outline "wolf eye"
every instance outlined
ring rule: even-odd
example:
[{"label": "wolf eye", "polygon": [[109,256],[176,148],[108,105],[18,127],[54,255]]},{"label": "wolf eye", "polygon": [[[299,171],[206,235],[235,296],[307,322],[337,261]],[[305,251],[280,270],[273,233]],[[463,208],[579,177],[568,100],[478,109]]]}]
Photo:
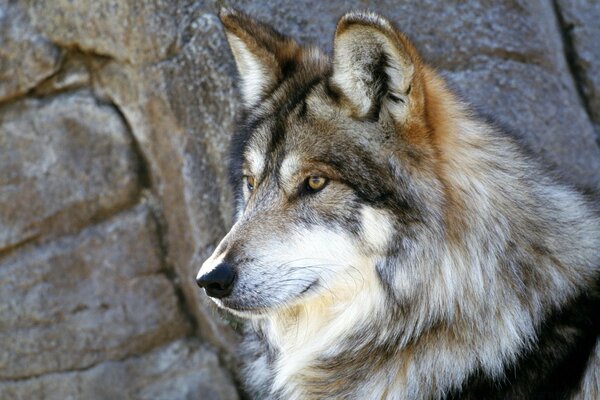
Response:
[{"label": "wolf eye", "polygon": [[245,175],[243,178],[245,182],[246,187],[250,192],[254,190],[256,182],[254,177],[252,176]]},{"label": "wolf eye", "polygon": [[329,180],[325,177],[317,175],[312,175],[307,178],[306,182],[306,186],[309,191],[314,191],[312,192],[318,191],[324,188],[328,181]]}]

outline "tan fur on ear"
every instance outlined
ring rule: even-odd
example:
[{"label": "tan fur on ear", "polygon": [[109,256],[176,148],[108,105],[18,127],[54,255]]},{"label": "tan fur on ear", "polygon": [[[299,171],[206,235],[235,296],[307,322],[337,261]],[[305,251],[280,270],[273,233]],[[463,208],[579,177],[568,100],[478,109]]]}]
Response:
[{"label": "tan fur on ear", "polygon": [[333,82],[341,91],[349,102],[355,118],[375,118],[382,107],[386,107],[398,123],[407,119],[411,106],[410,102],[414,101],[413,88],[422,64],[414,47],[404,35],[395,29],[389,21],[373,13],[353,12],[343,16],[338,23],[334,40],[334,67]]},{"label": "tan fur on ear", "polygon": [[295,41],[283,35],[268,25],[258,21],[237,10],[229,8],[222,8],[219,16],[225,28],[227,38],[235,60],[241,81],[241,90],[244,102],[247,107],[251,107],[257,104],[268,91],[272,89],[277,82],[282,79],[284,71],[299,55],[301,48]]}]

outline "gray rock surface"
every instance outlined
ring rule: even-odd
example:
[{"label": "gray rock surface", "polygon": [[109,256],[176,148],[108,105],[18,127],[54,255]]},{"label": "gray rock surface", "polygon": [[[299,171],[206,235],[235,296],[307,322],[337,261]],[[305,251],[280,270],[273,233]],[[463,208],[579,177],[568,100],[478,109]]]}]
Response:
[{"label": "gray rock surface", "polygon": [[29,19],[24,9],[6,0],[0,0],[0,102],[20,95],[34,87],[45,78],[51,75],[59,68],[61,59],[61,51],[46,38],[35,31],[29,23]]},{"label": "gray rock surface", "polygon": [[99,218],[132,203],[140,190],[137,175],[137,162],[126,125],[114,107],[100,103],[86,92],[58,96],[47,99],[26,99],[0,108],[0,170],[4,172],[0,176],[0,250],[51,232],[65,232],[80,228],[95,218]]},{"label": "gray rock surface", "polygon": [[200,13],[189,23],[194,31],[178,53],[167,59],[147,66],[124,68],[114,61],[96,69],[96,90],[119,106],[128,122],[148,163],[156,193],[164,207],[164,216],[169,227],[166,238],[171,259],[179,275],[184,277],[180,285],[189,304],[202,305],[191,308],[197,320],[200,334],[229,356],[236,340],[235,336],[212,312],[214,307],[204,294],[199,291],[194,279],[201,261],[208,257],[231,223],[232,211],[231,195],[227,181],[226,162],[229,139],[232,134],[237,106],[232,77],[234,67],[226,52],[226,41],[216,16]]},{"label": "gray rock surface", "polygon": [[583,96],[583,100],[592,119],[598,127],[598,132],[600,136],[600,62],[600,44],[598,40],[600,36],[600,2],[593,0],[557,0],[558,5],[557,9],[560,17],[565,39],[568,43],[574,71],[577,75],[578,83]]},{"label": "gray rock surface", "polygon": [[116,215],[102,224],[85,229],[77,235],[64,237],[42,246],[26,246],[0,261],[0,341],[4,350],[0,354],[0,379],[18,379],[50,372],[85,368],[107,359],[118,359],[145,351],[187,333],[189,325],[180,310],[173,286],[164,274],[155,224],[146,207],[140,206],[131,211]]},{"label": "gray rock surface", "polygon": [[90,83],[90,75],[87,68],[85,55],[75,52],[66,55],[64,63],[59,71],[44,81],[34,88],[33,93],[36,96],[45,96],[68,90],[72,90],[84,87]]},{"label": "gray rock surface", "polygon": [[61,373],[54,373],[22,381],[0,383],[0,398],[16,400],[44,399],[49,400],[80,399],[111,399],[174,400],[202,399],[213,400],[237,400],[238,395],[228,374],[220,368],[218,359],[214,352],[193,339],[186,339],[176,341],[140,356],[132,357],[119,361],[108,361],[86,370]]},{"label": "gray rock surface", "polygon": [[111,57],[123,62],[136,64],[157,61],[168,56],[176,49],[180,28],[186,26],[185,17],[191,9],[199,7],[191,0],[151,0],[147,1],[85,0],[72,1],[68,0],[36,0],[30,2],[30,15],[34,26],[51,40],[63,47],[75,47],[81,50]]},{"label": "gray rock surface", "polygon": [[[239,361],[234,352],[238,337],[194,284],[196,271],[231,225],[232,209],[226,171],[227,150],[240,108],[235,83],[235,68],[216,14],[218,1],[168,0],[133,1],[99,0],[14,1],[0,0],[0,288],[0,398],[31,398],[234,399],[239,396],[235,377]],[[594,129],[600,127],[599,93],[598,6],[594,1],[415,1],[382,0],[370,8],[387,16],[411,36],[428,62],[438,68],[463,98],[504,125],[523,134],[531,147],[550,163],[560,166],[569,180],[582,185],[600,186],[600,151]],[[364,1],[294,2],[277,0],[229,2],[305,42],[317,44],[329,51],[337,17],[347,10],[367,7]]]}]

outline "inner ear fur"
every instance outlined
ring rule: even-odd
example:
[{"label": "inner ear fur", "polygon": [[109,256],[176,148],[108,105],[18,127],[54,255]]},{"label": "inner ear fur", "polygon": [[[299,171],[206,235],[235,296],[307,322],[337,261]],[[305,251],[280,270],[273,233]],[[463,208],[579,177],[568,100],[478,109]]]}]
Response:
[{"label": "inner ear fur", "polygon": [[231,8],[221,8],[219,15],[220,19],[223,24],[230,47],[233,54],[240,78],[240,89],[244,103],[248,108],[256,105],[283,77],[293,67],[295,59],[299,57],[302,48],[292,39],[281,34],[269,25],[256,20],[244,13]]},{"label": "inner ear fur", "polygon": [[387,109],[396,121],[400,122],[406,119],[417,97],[414,93],[418,78],[421,61],[414,47],[404,35],[393,27],[389,21],[375,14],[354,12],[344,15],[338,22],[334,39],[334,61],[332,81],[340,90],[352,111],[353,116],[360,119],[377,119],[383,107]]}]

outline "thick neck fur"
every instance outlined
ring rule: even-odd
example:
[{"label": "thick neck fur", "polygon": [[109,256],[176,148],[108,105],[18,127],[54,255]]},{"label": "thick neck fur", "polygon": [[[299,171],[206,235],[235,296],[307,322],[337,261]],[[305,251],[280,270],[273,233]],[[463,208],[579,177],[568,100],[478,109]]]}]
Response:
[{"label": "thick neck fur", "polygon": [[[366,258],[356,279],[350,277],[338,287],[332,287],[321,297],[253,322],[254,327],[266,341],[273,355],[268,365],[272,396],[286,399],[355,398],[438,398],[458,387],[477,369],[492,377],[501,378],[505,368],[522,351],[535,343],[537,332],[548,311],[561,307],[597,276],[600,263],[600,220],[580,194],[544,175],[512,140],[496,132],[494,128],[472,118],[469,113],[445,88],[441,80],[426,71],[428,108],[431,115],[445,115],[432,120],[439,157],[436,167],[443,195],[443,223],[428,232],[430,242],[420,250],[392,259]],[[396,271],[396,285],[416,285],[404,288],[401,296],[392,295],[379,278],[375,267],[383,263]]]}]

